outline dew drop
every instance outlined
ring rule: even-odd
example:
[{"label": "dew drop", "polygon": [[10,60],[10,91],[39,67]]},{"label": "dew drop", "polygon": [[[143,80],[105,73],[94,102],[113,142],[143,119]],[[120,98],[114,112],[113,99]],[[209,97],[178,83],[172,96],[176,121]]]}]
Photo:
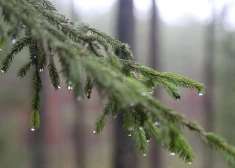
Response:
[{"label": "dew drop", "polygon": [[35,128],[33,127],[32,126],[31,131],[35,131]]},{"label": "dew drop", "polygon": [[199,95],[200,96],[202,96],[204,94],[200,92]]},{"label": "dew drop", "polygon": [[3,70],[0,71],[3,73],[5,73],[5,71]]},{"label": "dew drop", "polygon": [[150,141],[150,139],[148,139],[147,142],[148,144]]},{"label": "dew drop", "polygon": [[170,155],[173,156],[176,154],[173,152],[171,152]]},{"label": "dew drop", "polygon": [[15,44],[16,42],[16,40],[14,39],[12,39],[12,43]]},{"label": "dew drop", "polygon": [[146,96],[146,92],[142,92],[142,96]]},{"label": "dew drop", "polygon": [[61,89],[61,87],[59,86],[56,88]]},{"label": "dew drop", "polygon": [[147,156],[147,154],[143,154],[143,156]]},{"label": "dew drop", "polygon": [[153,91],[148,92],[151,94],[153,94]]},{"label": "dew drop", "polygon": [[153,123],[157,126],[161,125],[160,124],[160,123],[156,121],[156,122]]},{"label": "dew drop", "polygon": [[96,134],[96,131],[94,129],[93,134]]},{"label": "dew drop", "polygon": [[82,101],[82,97],[80,96],[78,96],[77,99],[77,101]]},{"label": "dew drop", "polygon": [[130,105],[132,108],[135,104],[134,103],[130,103]]},{"label": "dew drop", "polygon": [[139,127],[139,130],[143,131],[143,127]]},{"label": "dew drop", "polygon": [[187,163],[191,165],[192,163],[193,162],[189,162]]}]

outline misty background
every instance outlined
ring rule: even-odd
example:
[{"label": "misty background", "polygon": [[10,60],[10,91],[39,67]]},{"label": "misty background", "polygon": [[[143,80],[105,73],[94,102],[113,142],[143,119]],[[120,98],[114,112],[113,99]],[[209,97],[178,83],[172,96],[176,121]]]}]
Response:
[{"label": "misty background", "polygon": [[[181,89],[182,96],[180,101],[173,100],[160,88],[155,95],[166,105],[178,112],[197,122],[208,132],[214,132],[223,137],[230,143],[235,145],[234,123],[235,117],[235,17],[235,0],[155,0],[98,0],[52,0],[59,12],[74,21],[85,22],[91,26],[104,32],[124,42],[128,42],[133,50],[137,62],[160,71],[172,72],[180,74],[201,82],[207,86],[206,95],[200,96],[194,91],[187,89]],[[0,75],[0,114],[0,167],[15,168],[91,168],[95,167],[100,168],[171,168],[176,167],[189,168],[227,168],[228,166],[219,154],[205,147],[196,135],[185,129],[185,135],[191,144],[196,156],[194,163],[190,165],[183,162],[176,156],[171,156],[169,152],[160,148],[152,138],[149,146],[151,151],[145,156],[136,153],[134,149],[127,146],[133,143],[130,137],[125,137],[122,141],[118,138],[119,124],[119,118],[116,119],[110,116],[103,132],[99,135],[93,134],[96,117],[101,113],[102,105],[96,92],[92,93],[91,99],[74,98],[72,93],[66,87],[65,82],[61,81],[61,90],[55,91],[50,83],[47,71],[43,72],[44,85],[41,113],[41,128],[33,133],[29,127],[29,119],[31,111],[31,100],[33,89],[30,72],[24,79],[16,78],[17,71],[29,57],[28,50],[24,51],[16,56],[8,73]],[[9,38],[8,43],[0,53],[0,61],[7,54],[13,42]],[[132,159],[124,159],[130,156]]]}]

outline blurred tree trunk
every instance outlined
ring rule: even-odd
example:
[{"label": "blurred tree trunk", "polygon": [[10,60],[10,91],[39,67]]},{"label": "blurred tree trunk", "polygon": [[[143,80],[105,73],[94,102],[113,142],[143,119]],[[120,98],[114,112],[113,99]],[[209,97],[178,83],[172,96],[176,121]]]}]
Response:
[{"label": "blurred tree trunk", "polygon": [[[214,95],[215,82],[214,75],[215,77],[214,71],[213,64],[214,66],[215,53],[215,49],[216,41],[215,36],[216,14],[214,5],[213,0],[208,0],[211,5],[212,12],[211,17],[206,28],[205,41],[205,50],[204,71],[204,79],[207,90],[206,94],[204,96],[205,101],[204,105],[205,123],[205,127],[206,131],[212,132],[214,127],[215,112],[214,105],[214,100],[215,102]],[[204,153],[204,168],[210,168],[214,167],[213,162],[214,164],[214,158],[212,154],[208,154],[208,153],[207,149]]]},{"label": "blurred tree trunk", "polygon": [[[157,6],[155,0],[152,0],[151,20],[150,39],[150,57],[150,64],[151,68],[155,69],[159,71],[160,69],[160,55],[159,48],[160,50],[159,43],[159,38],[160,32],[159,27],[159,15]],[[151,145],[151,151],[150,149],[151,155],[151,168],[162,168],[162,160],[161,149],[158,143],[155,142],[157,141],[153,141]],[[158,88],[156,92],[154,92],[154,97],[159,99],[160,97],[160,91]]]},{"label": "blurred tree trunk", "polygon": [[[115,122],[114,134],[114,168],[136,168],[138,167],[137,158],[137,154],[135,149],[135,145],[133,139],[125,135],[125,133],[123,129],[123,115],[124,111],[122,110],[121,110]],[[123,42],[128,44],[131,45],[132,50],[134,50],[134,25],[133,4],[133,0],[119,0],[118,23],[117,22],[118,34],[118,39]]]},{"label": "blurred tree trunk", "polygon": [[42,105],[39,111],[40,115],[40,128],[35,130],[34,132],[31,132],[33,136],[32,139],[32,149],[31,147],[32,153],[32,167],[35,168],[46,168],[46,154],[45,149],[46,141],[45,126],[46,128],[45,121],[45,116],[47,100],[46,91],[47,76],[45,75],[46,71],[44,71],[42,75],[43,86],[44,88],[42,91]]},{"label": "blurred tree trunk", "polygon": [[[76,167],[79,168],[86,168],[86,162],[85,155],[86,157],[85,147],[86,149],[85,140],[85,130],[84,123],[85,119],[84,108],[84,104],[83,102],[79,100],[79,102],[75,97],[73,102],[76,110],[75,109],[74,120],[74,130],[73,128],[75,149]],[[75,11],[75,7],[74,2],[75,1],[71,0],[71,17],[72,21],[78,21],[78,16],[76,12]],[[80,99],[79,97],[78,99]]]}]

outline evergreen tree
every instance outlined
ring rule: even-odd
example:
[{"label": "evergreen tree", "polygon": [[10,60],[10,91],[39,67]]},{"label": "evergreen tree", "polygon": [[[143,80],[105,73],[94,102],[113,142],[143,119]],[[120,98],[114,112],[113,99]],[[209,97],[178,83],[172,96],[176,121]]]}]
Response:
[{"label": "evergreen tree", "polygon": [[[23,78],[31,67],[34,69],[33,77],[34,93],[32,100],[32,114],[30,120],[30,125],[32,129],[38,129],[40,125],[40,118],[39,111],[41,103],[41,94],[43,87],[41,73],[47,67],[52,84],[56,90],[60,89],[60,78],[54,59],[57,56],[61,65],[63,74],[66,79],[68,89],[76,92],[82,89],[87,98],[90,98],[92,90],[96,88],[100,95],[100,98],[106,103],[101,114],[96,121],[96,127],[93,133],[99,134],[105,126],[107,115],[117,116],[121,107],[124,111],[123,126],[127,136],[131,135],[134,140],[137,151],[145,156],[148,151],[148,140],[152,137],[168,151],[179,156],[185,162],[191,164],[195,156],[191,148],[183,134],[183,128],[185,127],[196,133],[207,146],[218,151],[225,156],[226,161],[233,167],[235,166],[235,148],[226,143],[226,141],[214,134],[205,132],[199,125],[167,107],[152,97],[153,90],[157,87],[162,86],[171,97],[176,100],[180,100],[179,87],[193,89],[197,90],[199,95],[203,95],[205,91],[205,86],[198,82],[174,73],[164,72],[159,72],[139,64],[133,61],[133,55],[128,44],[122,43],[84,23],[77,23],[70,21],[64,16],[59,14],[49,0],[0,0],[0,5],[3,18],[9,27],[9,31],[5,32],[0,24],[1,40],[1,49],[3,48],[2,41],[6,40],[10,38],[14,44],[9,52],[2,61],[1,72],[6,73],[9,69],[15,55],[25,47],[29,47],[30,54],[30,58],[27,63],[22,66],[18,72],[18,76]],[[86,75],[86,81],[83,86],[80,82],[79,74]],[[25,31],[24,35],[20,32]],[[121,54],[122,58],[118,58]],[[157,126],[160,122],[160,127]]]},{"label": "evergreen tree", "polygon": [[[115,123],[114,132],[114,168],[126,168],[133,167],[138,168],[138,160],[134,142],[133,139],[128,136],[125,135],[125,131],[123,129],[123,119],[125,116],[125,110],[121,109],[117,118]],[[133,0],[119,0],[118,10],[117,29],[117,33],[118,39],[122,42],[129,43],[127,44],[131,45],[132,51],[134,48],[134,33],[135,29],[134,20],[134,10],[133,12],[134,7]],[[118,56],[122,57],[122,54]]]}]

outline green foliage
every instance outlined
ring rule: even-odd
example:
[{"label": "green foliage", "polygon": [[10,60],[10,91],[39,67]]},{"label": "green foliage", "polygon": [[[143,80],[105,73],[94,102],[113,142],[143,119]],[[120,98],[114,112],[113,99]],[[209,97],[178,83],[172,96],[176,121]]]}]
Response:
[{"label": "green foliage", "polygon": [[[180,99],[179,87],[194,89],[200,94],[205,93],[205,86],[198,82],[174,73],[164,72],[159,72],[134,62],[132,59],[133,56],[129,46],[118,41],[100,31],[90,27],[86,24],[82,23],[77,23],[70,21],[58,13],[53,5],[47,0],[0,0],[0,5],[5,22],[13,27],[17,25],[16,37],[20,36],[21,31],[25,30],[25,36],[16,42],[9,53],[2,62],[2,71],[6,72],[9,68],[15,54],[21,51],[24,47],[29,46],[30,56],[30,60],[18,71],[18,76],[24,77],[30,68],[34,68],[33,78],[34,94],[32,100],[32,112],[30,120],[30,126],[34,129],[40,127],[40,118],[39,113],[41,102],[42,80],[41,73],[47,65],[52,85],[56,90],[60,88],[60,77],[56,67],[55,57],[57,57],[62,68],[62,73],[66,80],[69,90],[74,89],[75,96],[82,96],[84,92],[88,99],[90,98],[92,89],[97,89],[100,95],[100,98],[108,102],[103,109],[102,113],[97,119],[96,124],[95,133],[100,133],[105,126],[107,115],[112,114],[115,118],[121,108],[124,112],[123,127],[128,136],[132,136],[135,141],[138,152],[145,154],[148,150],[148,141],[153,136],[159,144],[164,143],[164,148],[178,155],[184,162],[193,162],[194,156],[193,152],[183,135],[183,127],[187,127],[192,131],[196,132],[208,146],[224,154],[229,164],[235,167],[235,155],[234,148],[228,145],[226,142],[215,135],[207,133],[195,123],[186,119],[185,117],[167,107],[152,97],[153,90],[158,86],[162,86],[173,99]],[[86,78],[85,83],[82,77]],[[160,128],[157,123],[161,123]]]}]

